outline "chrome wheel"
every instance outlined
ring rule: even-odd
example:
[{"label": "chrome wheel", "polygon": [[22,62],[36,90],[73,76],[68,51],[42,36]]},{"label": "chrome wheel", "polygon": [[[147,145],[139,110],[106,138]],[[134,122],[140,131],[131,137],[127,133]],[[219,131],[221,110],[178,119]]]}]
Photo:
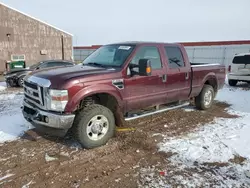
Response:
[{"label": "chrome wheel", "polygon": [[212,101],[213,95],[211,90],[210,90],[206,91],[206,93],[204,95],[204,104],[205,106],[209,106],[210,105]]},{"label": "chrome wheel", "polygon": [[20,81],[21,86],[25,85],[24,84],[24,80],[23,77]]},{"label": "chrome wheel", "polygon": [[105,116],[101,115],[96,115],[88,122],[86,130],[87,130],[87,134],[89,138],[90,139],[94,141],[100,140],[101,139],[105,136],[108,131],[109,127],[109,123],[107,118]]},{"label": "chrome wheel", "polygon": [[24,76],[22,77],[20,77],[18,81],[18,85],[19,87],[23,87],[24,85]]}]

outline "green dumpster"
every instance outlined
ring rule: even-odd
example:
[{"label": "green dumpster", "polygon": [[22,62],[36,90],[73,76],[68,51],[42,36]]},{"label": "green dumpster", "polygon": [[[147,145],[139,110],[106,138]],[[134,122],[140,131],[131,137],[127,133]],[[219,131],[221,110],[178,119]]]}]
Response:
[{"label": "green dumpster", "polygon": [[7,61],[6,64],[6,70],[10,70],[24,68],[26,67],[25,61]]},{"label": "green dumpster", "polygon": [[13,69],[20,68],[25,68],[25,61],[15,61],[11,62],[10,66],[12,70]]}]

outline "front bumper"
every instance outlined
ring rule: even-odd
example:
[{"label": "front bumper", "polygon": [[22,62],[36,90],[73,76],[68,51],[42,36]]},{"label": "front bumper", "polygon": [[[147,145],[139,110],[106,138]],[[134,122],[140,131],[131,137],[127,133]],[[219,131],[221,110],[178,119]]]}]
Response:
[{"label": "front bumper", "polygon": [[66,114],[58,114],[50,112],[48,112],[38,109],[24,101],[23,103],[22,110],[23,115],[26,120],[30,122],[33,126],[37,128],[39,131],[47,133],[51,135],[58,136],[64,136],[71,127],[72,127],[75,116],[74,114],[64,115]]}]

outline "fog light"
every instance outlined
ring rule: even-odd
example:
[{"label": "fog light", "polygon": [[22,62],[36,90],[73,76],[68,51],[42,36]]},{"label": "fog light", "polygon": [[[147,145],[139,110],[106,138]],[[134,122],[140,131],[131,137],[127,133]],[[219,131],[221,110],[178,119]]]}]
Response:
[{"label": "fog light", "polygon": [[48,123],[49,121],[49,119],[46,115],[45,120],[45,122]]}]

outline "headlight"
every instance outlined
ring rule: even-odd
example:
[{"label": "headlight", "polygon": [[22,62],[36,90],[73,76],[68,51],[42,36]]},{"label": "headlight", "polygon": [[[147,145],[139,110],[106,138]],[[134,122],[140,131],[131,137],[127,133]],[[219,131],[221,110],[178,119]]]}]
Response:
[{"label": "headlight", "polygon": [[66,90],[56,90],[50,89],[49,92],[49,98],[50,100],[49,105],[51,110],[58,111],[64,111],[66,105],[68,101],[68,91]]}]

